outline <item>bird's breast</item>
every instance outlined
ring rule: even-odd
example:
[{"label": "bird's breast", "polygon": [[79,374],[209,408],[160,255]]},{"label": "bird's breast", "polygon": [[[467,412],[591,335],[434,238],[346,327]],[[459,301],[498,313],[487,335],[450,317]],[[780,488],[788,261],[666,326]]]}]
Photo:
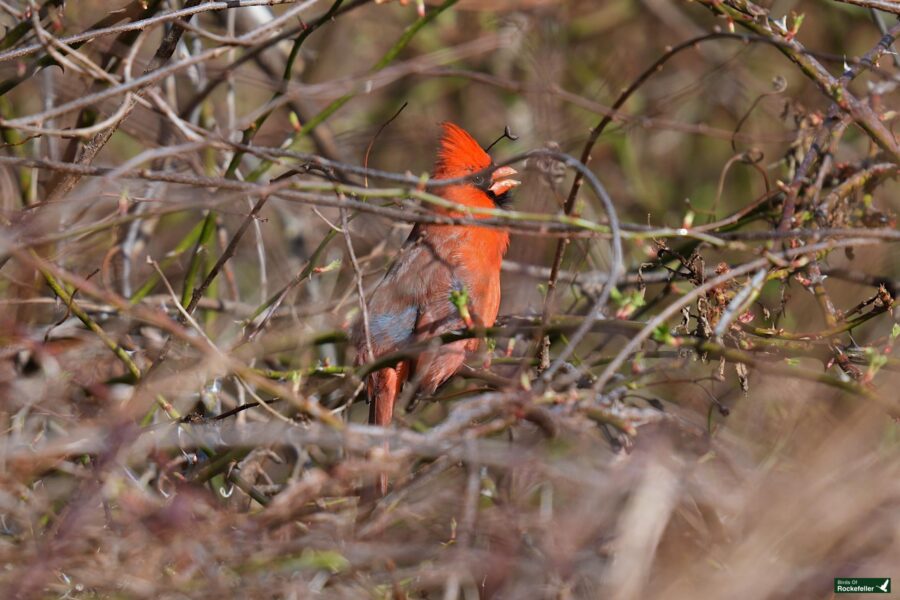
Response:
[{"label": "bird's breast", "polygon": [[508,233],[496,229],[468,226],[438,226],[430,235],[434,238],[430,244],[437,250],[435,260],[440,261],[449,272],[450,287],[454,289],[465,288],[468,294],[471,307],[475,317],[482,325],[489,326],[493,325],[499,309],[500,299],[500,267],[509,242]]}]

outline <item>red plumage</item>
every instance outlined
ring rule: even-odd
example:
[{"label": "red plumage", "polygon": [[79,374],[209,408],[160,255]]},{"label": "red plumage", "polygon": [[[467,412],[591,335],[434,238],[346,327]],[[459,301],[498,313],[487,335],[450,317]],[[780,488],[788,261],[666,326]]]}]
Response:
[{"label": "red plumage", "polygon": [[[451,300],[451,292],[466,290],[471,318],[477,325],[488,327],[494,324],[500,304],[500,266],[509,242],[508,233],[497,229],[467,225],[416,224],[397,259],[366,303],[371,346],[374,356],[370,356],[362,319],[356,324],[353,337],[358,353],[358,363],[364,363],[412,344],[448,332],[465,328],[465,323]],[[391,422],[395,402],[404,383],[411,378],[418,378],[421,391],[430,395],[460,368],[467,354],[478,348],[479,340],[472,339],[453,342],[370,374],[367,383],[371,423],[386,425]],[[465,130],[451,123],[442,123],[443,131],[434,168],[434,179],[449,179],[475,174],[492,165],[491,158]],[[508,193],[519,182],[507,178],[516,172],[508,167],[502,167],[484,182],[480,178],[461,184],[438,188],[436,193],[449,200],[471,207],[493,208],[502,205]]]}]

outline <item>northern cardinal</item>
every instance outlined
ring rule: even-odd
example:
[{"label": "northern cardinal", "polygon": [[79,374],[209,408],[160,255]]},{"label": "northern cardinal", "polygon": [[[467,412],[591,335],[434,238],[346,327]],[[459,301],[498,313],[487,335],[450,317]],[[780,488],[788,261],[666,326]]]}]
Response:
[{"label": "northern cardinal", "polygon": [[[362,319],[357,322],[353,335],[359,365],[409,345],[452,331],[474,326],[490,327],[494,324],[500,304],[500,267],[509,243],[509,234],[499,229],[466,225],[416,224],[395,262],[367,301],[369,340]],[[477,174],[493,164],[491,158],[472,136],[454,123],[442,123],[443,129],[433,173],[435,180],[472,176],[469,182],[437,188],[435,192],[446,199],[469,207],[492,208],[503,207],[509,199],[510,190],[521,183],[511,178],[517,172],[510,167],[497,168],[487,177]],[[391,422],[395,403],[402,387],[408,379],[415,376],[423,393],[431,394],[460,368],[467,354],[478,348],[479,339],[452,342],[368,375],[367,390],[370,406],[369,423],[387,425]],[[443,209],[444,214],[460,214]]]}]

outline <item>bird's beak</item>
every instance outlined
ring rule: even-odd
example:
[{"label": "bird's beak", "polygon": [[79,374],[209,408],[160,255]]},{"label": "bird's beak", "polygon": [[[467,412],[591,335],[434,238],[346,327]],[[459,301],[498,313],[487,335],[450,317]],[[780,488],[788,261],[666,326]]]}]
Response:
[{"label": "bird's beak", "polygon": [[509,178],[518,172],[510,166],[504,166],[495,170],[492,175],[492,183],[488,189],[496,195],[500,196],[516,186],[520,185],[520,181]]}]

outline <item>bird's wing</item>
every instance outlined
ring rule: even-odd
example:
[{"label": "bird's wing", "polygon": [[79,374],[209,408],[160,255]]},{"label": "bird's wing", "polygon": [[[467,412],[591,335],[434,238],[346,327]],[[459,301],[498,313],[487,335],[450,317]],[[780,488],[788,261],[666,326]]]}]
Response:
[{"label": "bird's wing", "polygon": [[[376,289],[367,300],[367,313],[373,353],[377,357],[397,350],[410,342],[420,338],[417,331],[424,312],[428,312],[433,299],[442,296],[448,303],[451,269],[440,257],[440,249],[436,247],[418,224],[410,234],[398,257]],[[367,354],[364,327],[360,320],[354,332],[354,342],[361,355]]]},{"label": "bird's wing", "polygon": [[[469,273],[458,266],[460,248],[466,238],[462,232],[452,228],[442,229],[437,233],[416,225],[397,259],[369,299],[367,305],[369,328],[374,356],[378,357],[397,350],[410,343],[427,340],[448,332],[464,329],[466,326],[457,308],[451,301],[451,292],[468,290],[473,307],[480,304],[472,295],[475,290]],[[458,370],[468,352],[478,347],[478,340],[463,340],[419,353],[412,369],[425,393],[431,393]],[[359,360],[368,355],[364,332],[360,323],[355,332],[354,339],[358,352]],[[392,404],[391,400],[375,404]]]},{"label": "bird's wing", "polygon": [[[367,300],[367,316],[372,352],[376,358],[395,351],[419,338],[417,331],[423,315],[430,315],[431,299],[439,297],[449,298],[450,271],[440,259],[436,249],[420,227],[416,225],[395,262],[379,285]],[[391,422],[395,402],[410,370],[410,361],[403,360],[393,367],[386,367],[370,374],[367,381],[367,392],[370,402],[370,423],[386,425]],[[369,355],[364,326],[360,320],[354,332],[354,340],[357,350],[357,363],[364,363]]]}]

